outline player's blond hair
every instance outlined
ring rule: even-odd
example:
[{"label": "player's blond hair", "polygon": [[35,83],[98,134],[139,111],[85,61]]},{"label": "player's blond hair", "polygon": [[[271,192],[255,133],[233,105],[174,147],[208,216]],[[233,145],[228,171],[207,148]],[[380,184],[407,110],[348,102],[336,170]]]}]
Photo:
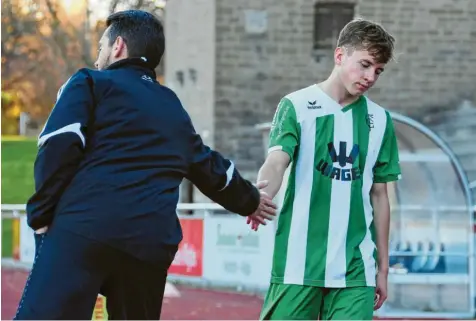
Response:
[{"label": "player's blond hair", "polygon": [[371,21],[360,18],[357,18],[348,23],[341,31],[337,43],[337,47],[345,47],[351,50],[366,50],[380,63],[388,63],[393,57],[395,38],[379,24]]}]

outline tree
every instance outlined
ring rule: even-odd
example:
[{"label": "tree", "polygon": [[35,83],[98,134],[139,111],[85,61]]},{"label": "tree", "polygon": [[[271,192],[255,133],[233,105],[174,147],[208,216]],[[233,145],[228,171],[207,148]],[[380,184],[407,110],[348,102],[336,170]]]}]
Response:
[{"label": "tree", "polygon": [[[2,69],[2,93],[15,99],[15,108],[30,114],[31,118],[38,119],[46,118],[55,102],[57,91],[66,80],[78,69],[82,67],[94,68],[98,43],[100,37],[105,29],[105,20],[100,20],[91,28],[90,23],[90,15],[89,0],[76,0],[72,2],[78,10],[73,12],[62,7],[63,1],[59,0],[3,0],[1,16],[2,30],[2,41],[1,45],[2,55],[1,65]],[[163,18],[164,1],[142,0],[110,0],[109,8],[111,12],[132,8],[146,10],[155,14],[160,18]],[[15,120],[11,117],[7,119],[2,112],[2,123]],[[156,71],[159,76],[163,74],[163,62]]]},{"label": "tree", "polygon": [[18,1],[6,0],[2,2],[1,20],[2,26],[2,40],[1,44],[2,56],[1,62],[2,72],[2,91],[6,90],[10,90],[38,67],[37,63],[41,50],[41,44],[35,43],[35,36],[37,36],[38,19],[28,7],[22,9]]},{"label": "tree", "polygon": [[[49,113],[54,102],[59,88],[79,67],[93,67],[93,51],[95,46],[89,42],[91,32],[86,24],[88,11],[84,10],[77,16],[70,18],[61,6],[59,1],[53,0],[3,0],[2,5],[2,92],[9,93],[18,98],[22,111],[28,112],[31,116],[43,118]],[[84,2],[86,10],[88,4]]]},{"label": "tree", "polygon": [[2,129],[2,135],[13,135],[18,134],[18,123],[20,112],[20,110],[17,99],[15,99],[14,95],[7,93],[2,91],[1,95],[2,115],[2,119],[1,123]]}]

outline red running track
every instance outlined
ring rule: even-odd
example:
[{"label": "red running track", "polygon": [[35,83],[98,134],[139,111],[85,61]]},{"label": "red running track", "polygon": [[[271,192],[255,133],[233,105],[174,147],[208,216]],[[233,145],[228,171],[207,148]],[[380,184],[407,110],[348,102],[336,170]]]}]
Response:
[{"label": "red running track", "polygon": [[[162,319],[171,320],[257,320],[261,309],[262,299],[258,297],[244,294],[230,293],[225,293],[216,291],[186,288],[182,286],[177,286],[181,296],[177,298],[165,298],[163,306]],[[10,320],[14,317],[21,294],[28,275],[26,271],[2,267],[1,298],[2,303],[1,320]]]},{"label": "red running track", "polygon": [[[263,300],[257,296],[235,293],[231,293],[209,290],[188,288],[184,286],[176,286],[180,293],[180,297],[164,299],[161,319],[166,320],[258,320]],[[28,275],[27,271],[2,267],[1,292],[1,320],[10,320],[14,317],[21,294]]]}]

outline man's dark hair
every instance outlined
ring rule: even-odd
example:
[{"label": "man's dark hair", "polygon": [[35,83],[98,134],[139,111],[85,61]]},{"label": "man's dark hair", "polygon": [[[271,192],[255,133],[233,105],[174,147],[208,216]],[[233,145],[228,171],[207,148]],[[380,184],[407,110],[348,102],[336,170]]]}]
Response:
[{"label": "man's dark hair", "polygon": [[145,57],[148,63],[151,68],[156,68],[161,61],[165,48],[165,40],[163,27],[159,19],[150,13],[139,10],[127,10],[112,14],[107,18],[106,25],[110,27],[108,36],[110,47],[119,35],[122,37],[127,45],[129,57],[134,58]]}]

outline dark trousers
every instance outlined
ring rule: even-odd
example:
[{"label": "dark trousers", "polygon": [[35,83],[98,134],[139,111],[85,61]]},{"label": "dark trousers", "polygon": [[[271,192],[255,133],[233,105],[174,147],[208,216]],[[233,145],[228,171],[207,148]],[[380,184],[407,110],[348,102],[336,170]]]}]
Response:
[{"label": "dark trousers", "polygon": [[106,298],[109,320],[123,320],[127,319],[142,320],[160,319],[164,291],[168,269],[175,254],[175,249],[171,249],[172,253],[166,261],[158,263],[144,262],[118,250],[67,231],[52,227],[46,234],[36,236],[37,248],[34,264],[26,283],[22,297],[20,301],[15,319],[20,320],[32,319],[39,320],[65,319],[70,320],[91,320],[98,293],[103,294]]}]

